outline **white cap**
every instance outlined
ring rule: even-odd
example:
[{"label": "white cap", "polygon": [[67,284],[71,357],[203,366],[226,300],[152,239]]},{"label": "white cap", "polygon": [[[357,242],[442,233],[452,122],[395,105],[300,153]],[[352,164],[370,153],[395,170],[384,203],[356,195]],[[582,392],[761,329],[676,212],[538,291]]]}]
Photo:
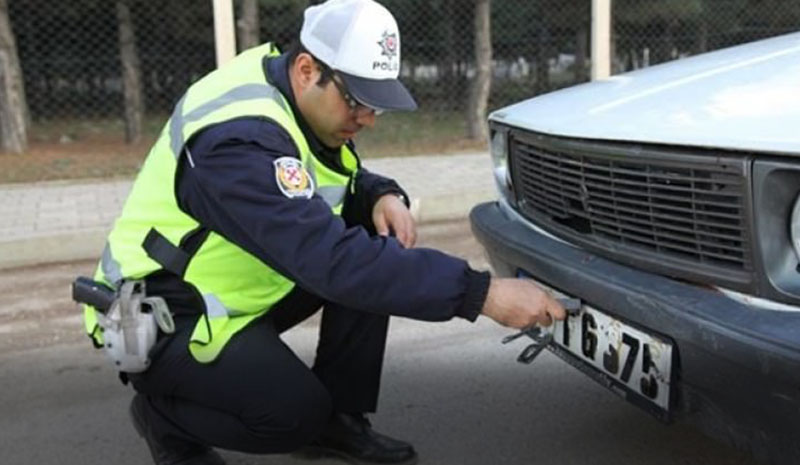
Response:
[{"label": "white cap", "polygon": [[412,110],[416,108],[414,100],[398,79],[400,64],[400,37],[396,21],[387,9],[373,0],[329,0],[325,3],[306,8],[300,36],[301,43],[312,55],[341,75],[353,97],[361,103],[376,109],[387,110]]}]

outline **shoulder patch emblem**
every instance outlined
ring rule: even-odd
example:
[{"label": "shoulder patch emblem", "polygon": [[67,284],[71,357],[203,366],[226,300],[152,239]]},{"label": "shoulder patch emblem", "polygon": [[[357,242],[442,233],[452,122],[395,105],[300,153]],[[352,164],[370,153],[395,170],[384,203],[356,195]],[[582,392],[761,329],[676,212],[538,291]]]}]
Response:
[{"label": "shoulder patch emblem", "polygon": [[289,198],[311,198],[314,192],[314,188],[313,181],[303,166],[301,161],[292,157],[282,157],[274,160],[275,173],[277,185],[283,194]]}]

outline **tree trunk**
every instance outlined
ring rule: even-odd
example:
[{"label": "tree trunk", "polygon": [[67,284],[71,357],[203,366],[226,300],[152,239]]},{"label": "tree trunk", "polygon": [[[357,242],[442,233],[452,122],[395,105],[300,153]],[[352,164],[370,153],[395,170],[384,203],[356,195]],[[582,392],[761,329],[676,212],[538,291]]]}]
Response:
[{"label": "tree trunk", "polygon": [[27,117],[28,113],[20,64],[18,58],[16,44],[9,18],[7,0],[0,0],[0,148],[4,151],[19,153],[26,152],[28,147],[27,132]]},{"label": "tree trunk", "polygon": [[121,61],[124,92],[124,110],[126,142],[131,143],[137,142],[141,139],[144,108],[144,102],[142,92],[142,83],[139,59],[136,48],[134,30],[129,7],[128,0],[117,0],[116,4],[119,34],[120,57]]},{"label": "tree trunk", "polygon": [[491,4],[490,0],[476,0],[475,7],[475,41],[476,73],[471,86],[469,96],[467,120],[468,124],[468,137],[476,140],[488,138],[488,130],[486,116],[491,85],[491,69],[492,53],[490,27],[490,10]]},{"label": "tree trunk", "polygon": [[461,106],[459,102],[463,103],[463,97],[459,99],[460,89],[459,82],[461,82],[461,73],[457,73],[458,61],[456,54],[454,23],[455,14],[453,0],[445,0],[443,7],[445,11],[443,24],[440,25],[444,30],[444,48],[443,61],[441,62],[442,72],[439,78],[439,84],[443,89],[442,94],[446,103],[439,104],[443,106],[447,105],[449,110],[453,107],[457,108]]},{"label": "tree trunk", "polygon": [[243,51],[256,46],[260,45],[259,22],[259,15],[258,0],[241,0],[240,18],[237,22],[239,51]]},{"label": "tree trunk", "polygon": [[700,19],[699,29],[696,42],[695,49],[695,54],[700,54],[705,53],[709,49],[708,47],[709,35],[708,18],[704,13]]},{"label": "tree trunk", "polygon": [[678,30],[679,24],[678,20],[673,18],[673,19],[668,20],[667,27],[666,44],[667,60],[672,60],[677,58],[678,52],[676,44],[676,34]]},{"label": "tree trunk", "polygon": [[576,54],[574,66],[575,66],[575,83],[585,82],[589,80],[589,75],[587,65],[588,33],[586,25],[579,25],[576,32]]},{"label": "tree trunk", "polygon": [[537,33],[536,64],[536,94],[547,93],[550,89],[549,62],[549,32],[546,24],[542,21],[539,29]]}]

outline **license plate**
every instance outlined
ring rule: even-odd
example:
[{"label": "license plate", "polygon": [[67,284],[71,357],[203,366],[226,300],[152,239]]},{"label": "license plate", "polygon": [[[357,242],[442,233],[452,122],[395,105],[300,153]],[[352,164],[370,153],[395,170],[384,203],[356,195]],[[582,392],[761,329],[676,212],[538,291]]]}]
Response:
[{"label": "license plate", "polygon": [[[553,333],[553,344],[547,348],[594,379],[638,406],[642,407],[664,420],[669,419],[673,353],[673,344],[665,338],[654,334],[651,330],[637,328],[600,310],[584,304],[579,312],[555,323],[549,330]],[[541,283],[537,283],[557,297],[570,297]]]}]

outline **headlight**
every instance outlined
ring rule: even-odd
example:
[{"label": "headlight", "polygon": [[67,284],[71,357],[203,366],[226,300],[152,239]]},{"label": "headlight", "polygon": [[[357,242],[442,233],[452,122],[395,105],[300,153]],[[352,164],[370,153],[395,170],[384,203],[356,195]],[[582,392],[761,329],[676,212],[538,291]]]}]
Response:
[{"label": "headlight", "polygon": [[800,261],[800,196],[795,200],[795,201],[791,216],[790,230],[792,243],[795,253]]},{"label": "headlight", "polygon": [[800,196],[798,186],[800,186],[800,166],[792,159],[784,160],[756,160],[752,166],[753,206],[755,240],[754,244],[757,248],[753,257],[758,261],[752,273],[758,284],[759,296],[794,305],[800,304],[800,221]]},{"label": "headlight", "polygon": [[507,198],[511,198],[511,181],[508,166],[507,132],[502,131],[494,131],[490,144],[490,148],[493,165],[493,174],[500,194]]}]

